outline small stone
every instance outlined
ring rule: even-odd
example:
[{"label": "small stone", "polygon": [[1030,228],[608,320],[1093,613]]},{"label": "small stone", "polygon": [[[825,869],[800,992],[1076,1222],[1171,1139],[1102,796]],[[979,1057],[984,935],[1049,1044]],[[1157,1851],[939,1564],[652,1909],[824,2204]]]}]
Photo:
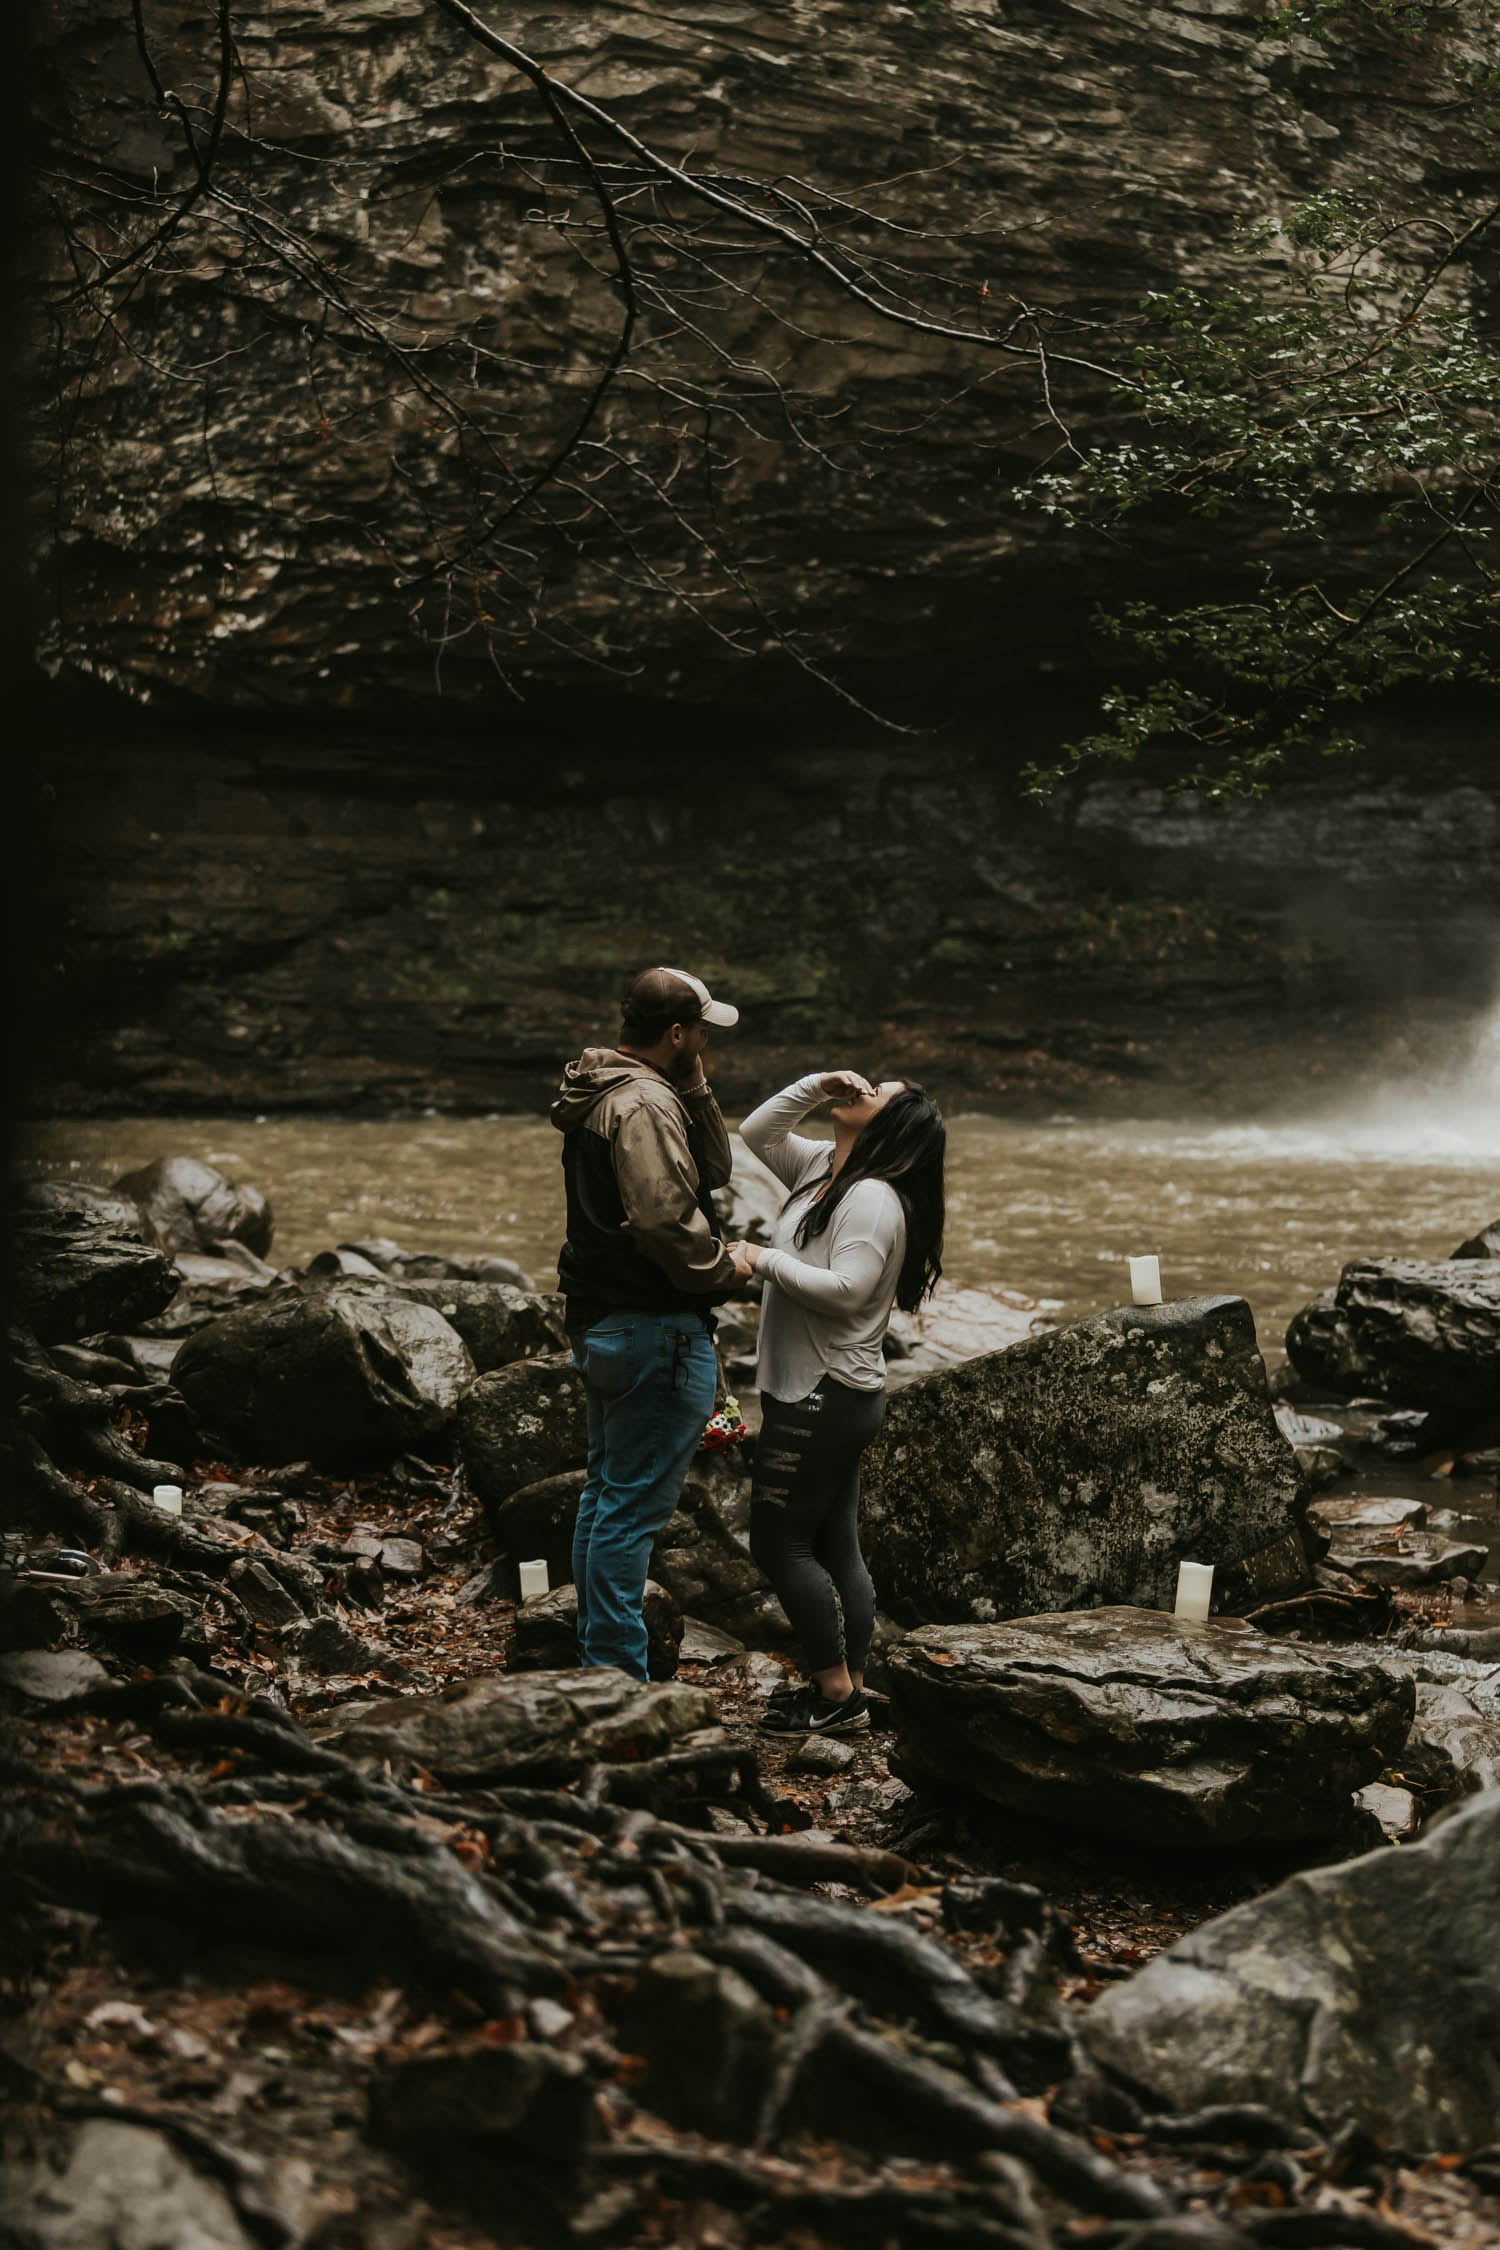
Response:
[{"label": "small stone", "polygon": [[576,2019],[572,2012],[551,1999],[542,1997],[530,2001],[527,2011],[533,2029],[539,2038],[556,2040],[571,2028]]},{"label": "small stone", "polygon": [[1381,1782],[1365,1785],[1355,1793],[1355,1802],[1374,1815],[1388,1839],[1394,1842],[1405,1842],[1416,1834],[1418,1823],[1416,1800],[1411,1790]]},{"label": "small stone", "polygon": [[805,1741],[787,1763],[785,1771],[815,1776],[840,1774],[855,1766],[856,1754],[850,1743],[826,1737],[813,1737]]},{"label": "small stone", "polygon": [[416,1580],[426,1575],[427,1559],[424,1549],[417,1541],[402,1537],[382,1539],[378,1545],[378,1559],[384,1571],[393,1578]]},{"label": "small stone", "polygon": [[791,1682],[786,1668],[772,1657],[760,1651],[752,1651],[725,1661],[719,1668],[720,1681],[742,1683],[765,1694],[786,1688]]},{"label": "small stone", "polygon": [[1377,1497],[1351,1497],[1313,1501],[1308,1513],[1327,1526],[1365,1530],[1419,1529],[1427,1522],[1427,1507],[1421,1500]]},{"label": "small stone", "polygon": [[746,1654],[744,1643],[732,1635],[693,1617],[685,1617],[683,1621],[683,1637],[679,1655],[683,1663],[718,1664],[729,1658]]},{"label": "small stone", "polygon": [[381,1669],[389,1654],[331,1615],[298,1621],[281,1632],[282,1653],[319,1675],[363,1673]]},{"label": "small stone", "polygon": [[109,1675],[96,1659],[79,1651],[22,1651],[0,1657],[0,1685],[14,1690],[29,1700],[42,1703],[62,1702],[108,1682]]},{"label": "small stone", "polygon": [[231,1566],[226,1579],[230,1589],[257,1622],[274,1627],[300,1622],[303,1614],[299,1605],[264,1564],[251,1557],[242,1557]]},{"label": "small stone", "polygon": [[1367,1542],[1337,1541],[1329,1554],[1331,1562],[1339,1569],[1366,1583],[1398,1587],[1424,1586],[1479,1573],[1488,1561],[1488,1549],[1474,1545],[1447,1541],[1435,1533],[1416,1532],[1387,1540],[1371,1534]]}]

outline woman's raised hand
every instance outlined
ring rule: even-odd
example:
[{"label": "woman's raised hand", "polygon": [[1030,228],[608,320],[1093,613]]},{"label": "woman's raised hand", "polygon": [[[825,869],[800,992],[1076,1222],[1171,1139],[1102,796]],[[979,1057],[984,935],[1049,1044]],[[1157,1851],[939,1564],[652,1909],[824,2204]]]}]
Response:
[{"label": "woman's raised hand", "polygon": [[875,1090],[869,1081],[856,1071],[840,1069],[822,1073],[820,1084],[823,1095],[845,1101],[859,1100],[873,1095]]}]

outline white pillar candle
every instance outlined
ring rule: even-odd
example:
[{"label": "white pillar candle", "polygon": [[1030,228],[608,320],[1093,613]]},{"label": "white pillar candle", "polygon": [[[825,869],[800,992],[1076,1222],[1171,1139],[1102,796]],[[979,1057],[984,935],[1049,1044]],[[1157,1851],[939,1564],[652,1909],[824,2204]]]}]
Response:
[{"label": "white pillar candle", "polygon": [[545,1595],[549,1590],[549,1577],[545,1558],[519,1562],[520,1597],[523,1601],[541,1595]]},{"label": "white pillar candle", "polygon": [[155,1505],[164,1512],[180,1517],[183,1512],[183,1488],[174,1485],[162,1484],[153,1487],[152,1496]]},{"label": "white pillar candle", "polygon": [[1184,1560],[1179,1565],[1175,1613],[1180,1620],[1206,1622],[1209,1617],[1214,1568]]},{"label": "white pillar candle", "polygon": [[1159,1259],[1154,1255],[1143,1256],[1130,1256],[1128,1260],[1131,1283],[1132,1301],[1139,1305],[1158,1305],[1163,1303]]}]

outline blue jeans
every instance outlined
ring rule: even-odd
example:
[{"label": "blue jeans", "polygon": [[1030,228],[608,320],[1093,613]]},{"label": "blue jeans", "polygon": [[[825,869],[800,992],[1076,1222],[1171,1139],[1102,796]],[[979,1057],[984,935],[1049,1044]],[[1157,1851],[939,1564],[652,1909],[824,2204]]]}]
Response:
[{"label": "blue jeans", "polygon": [[582,1663],[589,1667],[615,1666],[641,1681],[647,1678],[647,1637],[642,1617],[642,1601],[653,1540],[675,1509],[690,1464],[712,1411],[718,1373],[713,1343],[700,1318],[690,1314],[623,1313],[606,1316],[575,1341],[575,1363],[585,1376],[589,1445],[587,1474],[574,1533],[573,1572],[578,1598],[578,1636]]}]

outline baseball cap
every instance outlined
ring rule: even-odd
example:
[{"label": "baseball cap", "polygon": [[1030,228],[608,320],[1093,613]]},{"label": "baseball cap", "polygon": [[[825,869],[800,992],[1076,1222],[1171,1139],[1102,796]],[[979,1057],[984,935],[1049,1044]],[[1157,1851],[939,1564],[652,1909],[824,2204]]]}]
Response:
[{"label": "baseball cap", "polygon": [[[650,978],[663,980],[661,995],[664,1002],[674,997],[669,979],[689,989],[699,1004],[699,1019],[717,1028],[730,1028],[739,1022],[739,1011],[734,1005],[714,1000],[703,981],[690,973],[672,967],[660,967],[647,973]],[[643,977],[637,985],[646,983]]]}]

